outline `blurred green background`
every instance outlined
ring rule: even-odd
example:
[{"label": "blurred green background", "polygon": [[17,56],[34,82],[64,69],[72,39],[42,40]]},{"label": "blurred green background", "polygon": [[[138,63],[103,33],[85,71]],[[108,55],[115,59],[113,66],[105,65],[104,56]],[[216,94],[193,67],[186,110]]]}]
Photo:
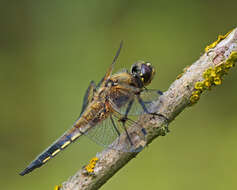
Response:
[{"label": "blurred green background", "polygon": [[[127,68],[137,60],[149,60],[157,69],[157,74],[151,87],[165,91],[183,68],[197,60],[204,51],[205,46],[214,41],[218,34],[224,34],[233,28],[237,26],[236,17],[237,0],[215,1],[211,0],[181,1],[123,1],[115,0],[105,1],[87,0],[67,1],[63,0],[51,1],[38,1],[28,0],[14,1],[0,0],[0,83],[1,87],[0,100],[1,109],[0,114],[0,180],[1,189],[8,190],[53,190],[54,186],[60,184],[84,165],[102,149],[85,137],[78,141],[43,167],[23,177],[17,175],[31,161],[72,125],[80,112],[83,96],[90,80],[99,81],[112,61],[121,39],[125,41],[116,69]],[[237,90],[236,86],[237,78],[237,72],[234,68],[227,77],[221,86],[204,95],[198,104],[182,112],[170,126],[171,133],[156,140],[147,148],[103,186],[102,190],[119,189],[160,189],[164,190],[237,189],[237,153],[236,102]]]}]

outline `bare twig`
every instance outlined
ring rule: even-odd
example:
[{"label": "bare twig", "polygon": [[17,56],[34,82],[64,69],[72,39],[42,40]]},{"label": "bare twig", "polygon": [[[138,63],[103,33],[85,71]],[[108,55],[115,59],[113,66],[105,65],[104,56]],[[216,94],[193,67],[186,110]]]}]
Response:
[{"label": "bare twig", "polygon": [[[230,60],[232,62],[236,62],[237,46],[237,28],[226,36],[219,36],[218,41],[207,47],[205,52],[198,60],[185,70],[183,74],[178,77],[164,94],[160,98],[157,102],[154,102],[154,106],[153,108],[156,112],[166,116],[170,122],[185,108],[197,102],[202,92],[206,89],[212,86],[220,84],[220,81],[210,81],[214,78],[205,78],[204,73],[210,68],[216,68],[224,64]],[[88,173],[84,168],[80,170],[72,177],[68,181],[64,182],[60,190],[98,189],[120,169],[124,166],[139,153],[137,152],[122,152],[111,149],[107,149],[97,155],[98,159],[93,170],[93,175]],[[152,140],[159,136],[167,134],[167,124],[164,118],[156,116],[156,117],[149,115],[144,115],[139,118],[138,122],[147,130],[147,136],[146,143],[148,144],[152,142]],[[139,139],[137,143],[141,143],[143,141]],[[206,83],[203,87],[199,84],[204,84],[203,81]],[[212,76],[210,77],[215,77],[215,71]],[[210,70],[214,72],[214,69]],[[225,69],[223,72],[227,72]]]}]

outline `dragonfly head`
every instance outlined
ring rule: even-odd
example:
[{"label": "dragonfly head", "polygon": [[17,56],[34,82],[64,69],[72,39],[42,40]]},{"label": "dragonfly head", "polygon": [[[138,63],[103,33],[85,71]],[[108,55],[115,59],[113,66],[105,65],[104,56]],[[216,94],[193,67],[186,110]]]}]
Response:
[{"label": "dragonfly head", "polygon": [[135,77],[139,79],[142,84],[142,86],[146,86],[149,85],[153,78],[155,74],[155,70],[153,66],[148,62],[140,61],[132,65],[131,70],[131,74]]}]

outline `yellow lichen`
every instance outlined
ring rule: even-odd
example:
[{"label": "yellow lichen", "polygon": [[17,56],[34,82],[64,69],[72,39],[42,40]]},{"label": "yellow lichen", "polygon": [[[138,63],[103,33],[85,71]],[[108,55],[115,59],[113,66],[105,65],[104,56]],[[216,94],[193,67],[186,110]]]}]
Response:
[{"label": "yellow lichen", "polygon": [[198,95],[199,96],[202,92],[202,90],[198,90],[198,89],[194,91],[193,90],[192,95]]},{"label": "yellow lichen", "polygon": [[96,157],[95,157],[91,159],[89,163],[85,168],[88,173],[93,173],[94,171],[95,166],[99,159]]},{"label": "yellow lichen", "polygon": [[211,78],[216,77],[217,74],[214,68],[211,72],[210,77],[213,77]]},{"label": "yellow lichen", "polygon": [[237,59],[237,52],[235,51],[233,51],[230,55],[229,59],[226,61],[229,61],[233,63],[234,65],[236,63]]},{"label": "yellow lichen", "polygon": [[[228,60],[225,65],[226,68],[228,69],[234,66],[235,65],[235,61],[234,63],[233,58],[230,59],[232,60]],[[234,53],[233,55],[235,55]],[[235,59],[237,59],[236,57]]]},{"label": "yellow lichen", "polygon": [[193,104],[197,102],[200,98],[201,95],[203,91],[207,89],[211,89],[212,86],[214,86],[222,84],[222,79],[224,75],[228,73],[229,69],[233,67],[237,61],[237,52],[232,52],[227,60],[214,67],[211,67],[204,71],[203,76],[204,80],[200,82],[201,81],[196,82],[194,88],[194,90],[190,98],[190,103]]},{"label": "yellow lichen", "polygon": [[56,185],[54,189],[55,190],[61,190],[59,189],[63,186],[59,185]]},{"label": "yellow lichen", "polygon": [[221,71],[222,72],[224,67],[222,63],[221,65],[216,66],[215,69],[215,71],[218,75],[220,73],[221,75]]},{"label": "yellow lichen", "polygon": [[203,74],[203,78],[205,79],[208,79],[210,76],[212,71],[212,67],[208,68]]},{"label": "yellow lichen", "polygon": [[192,104],[198,103],[196,102],[199,100],[200,96],[196,95],[192,95],[190,98],[191,105]]},{"label": "yellow lichen", "polygon": [[204,83],[202,82],[197,82],[195,85],[195,89],[203,91],[204,87]]},{"label": "yellow lichen", "polygon": [[206,79],[204,82],[206,88],[209,89],[211,86],[211,81]]},{"label": "yellow lichen", "polygon": [[205,48],[205,52],[206,52],[210,51],[208,50],[214,48],[217,44],[228,36],[232,31],[232,30],[227,33],[228,34],[223,35],[219,35],[217,40]]},{"label": "yellow lichen", "polygon": [[216,85],[220,85],[222,83],[221,78],[217,76],[217,77],[214,78],[214,84]]}]

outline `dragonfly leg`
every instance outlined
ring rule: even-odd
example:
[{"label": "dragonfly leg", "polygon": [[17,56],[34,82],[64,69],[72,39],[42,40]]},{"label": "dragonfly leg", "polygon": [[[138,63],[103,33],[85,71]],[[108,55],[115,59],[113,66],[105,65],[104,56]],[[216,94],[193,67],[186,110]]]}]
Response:
[{"label": "dragonfly leg", "polygon": [[134,101],[132,100],[131,100],[128,105],[127,108],[123,117],[119,119],[120,122],[125,123],[126,122],[128,118],[127,117],[130,110]]},{"label": "dragonfly leg", "polygon": [[126,110],[125,115],[124,117],[127,118],[129,111],[130,111],[133,104],[134,100],[131,100],[128,105]]},{"label": "dragonfly leg", "polygon": [[[125,113],[125,116],[123,117],[127,118],[127,116],[134,102],[134,100],[131,100],[129,103]],[[141,127],[143,128],[141,130],[144,135],[146,135],[146,131],[145,128]]]},{"label": "dragonfly leg", "polygon": [[120,133],[111,115],[110,117],[111,121],[114,128],[118,136],[120,136]]},{"label": "dragonfly leg", "polygon": [[127,119],[123,120],[122,119],[122,124],[125,131],[130,144],[131,144],[132,147],[133,145],[133,144],[128,132],[125,125]]},{"label": "dragonfly leg", "polygon": [[163,92],[159,90],[157,90],[157,92],[159,95],[163,95]]},{"label": "dragonfly leg", "polygon": [[126,133],[128,139],[132,147],[133,145],[133,144],[126,128],[125,124],[128,118],[127,117],[130,110],[134,101],[135,100],[131,100],[129,103],[124,116],[120,119],[118,120],[121,122],[122,122],[123,127]]},{"label": "dragonfly leg", "polygon": [[152,115],[161,117],[165,119],[168,124],[169,119],[162,114],[154,112],[152,112],[148,111],[148,110],[145,105],[145,104],[141,98],[142,97],[137,96],[139,102],[143,109],[146,114],[151,114]]}]

